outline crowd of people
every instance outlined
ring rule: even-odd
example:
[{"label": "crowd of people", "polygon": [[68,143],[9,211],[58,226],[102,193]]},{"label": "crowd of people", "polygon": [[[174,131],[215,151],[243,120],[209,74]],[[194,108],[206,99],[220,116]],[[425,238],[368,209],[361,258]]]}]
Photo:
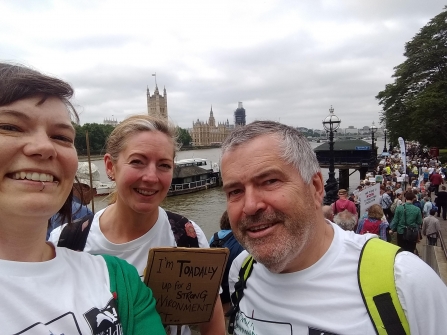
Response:
[{"label": "crowd of people", "polygon": [[[352,230],[362,235],[367,232],[377,234],[383,239],[390,242],[393,234],[397,232],[397,244],[405,250],[412,252],[417,252],[415,245],[422,237],[430,235],[428,241],[435,246],[439,235],[440,226],[436,217],[446,220],[447,208],[447,194],[446,189],[447,179],[446,168],[447,164],[442,165],[436,157],[431,157],[427,154],[427,150],[418,150],[417,144],[410,142],[409,147],[412,153],[423,152],[423,157],[414,155],[405,157],[411,162],[404,167],[400,152],[391,152],[380,161],[376,171],[367,174],[366,179],[361,181],[354,191],[349,193],[349,198],[345,189],[339,190],[339,199],[331,205],[332,210],[328,217],[333,214],[333,221],[346,230]],[[360,217],[360,208],[359,193],[377,184],[380,184],[380,196],[378,206],[374,205],[366,209],[364,214]],[[403,236],[409,226],[417,228],[419,233],[415,241],[408,242]],[[423,229],[423,223],[424,219],[431,229]]]},{"label": "crowd of people", "polygon": [[[70,100],[74,90],[66,82],[20,65],[0,63],[0,154],[3,158],[0,173],[0,277],[2,300],[0,315],[1,333],[66,334],[191,334],[188,324],[181,327],[162,323],[152,291],[142,281],[150,247],[187,247],[206,248],[210,246],[204,233],[196,222],[160,207],[171,183],[177,146],[175,128],[166,120],[146,115],[131,116],[117,125],[108,139],[104,159],[107,176],[117,184],[109,206],[93,214],[86,206],[95,191],[95,185],[91,185],[84,164],[78,164],[74,143],[75,131],[71,122],[79,119]],[[407,177],[412,189],[402,188],[393,177],[396,171],[388,160],[380,171],[384,176],[380,204],[371,206],[366,214],[359,219],[354,196],[341,188],[338,199],[332,206],[323,206],[324,184],[316,156],[306,139],[293,127],[270,121],[257,121],[234,130],[222,145],[222,181],[227,200],[227,210],[222,217],[220,229],[210,241],[212,246],[228,246],[231,251],[220,294],[214,304],[211,317],[199,326],[201,335],[223,335],[226,331],[224,312],[228,319],[229,334],[372,334],[380,327],[394,334],[441,334],[447,327],[447,288],[436,273],[413,253],[409,244],[402,252],[385,241],[390,230],[397,232],[397,240],[407,241],[407,227],[401,223],[420,218],[426,213],[421,231],[429,237],[432,244],[439,225],[433,219],[437,211],[418,195],[431,182],[429,192],[441,199],[446,185],[437,190],[436,165],[426,181]],[[369,279],[388,274],[388,284],[379,292]],[[390,261],[381,268],[369,260],[377,251]],[[390,313],[383,319],[371,310],[384,308]],[[373,306],[370,301],[385,295],[391,299]]]}]

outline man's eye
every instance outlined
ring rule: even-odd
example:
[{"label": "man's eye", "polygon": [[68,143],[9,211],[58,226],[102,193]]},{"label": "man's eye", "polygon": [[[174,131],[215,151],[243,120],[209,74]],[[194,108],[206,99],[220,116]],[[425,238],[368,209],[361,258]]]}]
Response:
[{"label": "man's eye", "polygon": [[130,164],[134,165],[138,165],[143,163],[142,162],[141,160],[135,160],[137,159],[130,161]]},{"label": "man's eye", "polygon": [[235,190],[229,191],[228,194],[229,197],[237,195],[241,193],[243,191],[239,189],[237,189]]},{"label": "man's eye", "polygon": [[278,180],[279,179],[268,179],[270,180],[266,180],[264,183],[264,184],[269,185],[276,183]]}]

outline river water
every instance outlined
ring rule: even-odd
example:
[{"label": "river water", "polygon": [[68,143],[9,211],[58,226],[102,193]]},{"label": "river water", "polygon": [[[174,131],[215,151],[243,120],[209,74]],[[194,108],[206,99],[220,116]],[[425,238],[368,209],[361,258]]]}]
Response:
[{"label": "river water", "polygon": [[[226,208],[226,197],[220,187],[194,193],[170,197],[166,198],[161,206],[166,209],[181,214],[197,223],[203,230],[208,239],[219,229],[219,223],[221,215]],[[204,149],[185,151],[181,151],[177,153],[176,159],[197,158],[204,158],[209,160],[213,163],[220,163],[220,148]],[[99,167],[102,182],[108,182],[103,161],[101,160],[96,160],[92,162]],[[95,197],[95,211],[107,207],[107,197]],[[360,172],[355,172],[349,177],[350,188],[353,189],[359,184]],[[328,180],[328,169],[322,169],[323,181]],[[377,144],[379,153],[383,147],[383,141],[379,140]],[[320,145],[319,143],[311,142],[311,146],[314,148]],[[337,169],[335,177],[338,178],[338,171]],[[354,171],[350,169],[350,174]]]}]

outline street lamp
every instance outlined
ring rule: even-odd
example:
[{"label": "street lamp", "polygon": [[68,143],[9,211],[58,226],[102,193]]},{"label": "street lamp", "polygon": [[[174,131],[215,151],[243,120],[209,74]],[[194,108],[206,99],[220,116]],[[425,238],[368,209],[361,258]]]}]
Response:
[{"label": "street lamp", "polygon": [[384,147],[383,152],[387,152],[386,141],[387,129],[385,128],[383,129],[384,135]]},{"label": "street lamp", "polygon": [[376,168],[377,152],[375,148],[374,137],[375,132],[376,134],[377,128],[373,122],[371,127],[370,127],[372,142],[371,157],[371,161],[370,168],[372,168],[374,170]]},{"label": "street lamp", "polygon": [[329,148],[330,152],[329,169],[329,177],[326,182],[325,189],[326,194],[323,201],[325,205],[329,205],[333,203],[337,200],[338,187],[338,183],[335,177],[334,156],[334,134],[340,126],[341,120],[334,114],[334,110],[332,106],[329,108],[330,113],[323,121],[323,126],[327,133],[329,133]]}]

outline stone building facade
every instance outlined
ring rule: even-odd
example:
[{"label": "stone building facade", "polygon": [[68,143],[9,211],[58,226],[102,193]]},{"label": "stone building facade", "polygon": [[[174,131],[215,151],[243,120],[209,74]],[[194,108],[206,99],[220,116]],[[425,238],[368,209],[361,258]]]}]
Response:
[{"label": "stone building facade", "polygon": [[167,120],[168,118],[167,97],[166,88],[164,88],[163,96],[159,94],[158,86],[156,85],[155,91],[153,95],[151,97],[150,92],[148,87],[147,90],[147,104],[148,114],[152,116],[159,117],[161,117]]},{"label": "stone building facade", "polygon": [[193,127],[190,131],[190,135],[195,146],[205,146],[220,145],[229,134],[233,128],[233,126],[230,126],[228,118],[226,122],[216,124],[212,108],[211,106],[210,114],[208,122],[202,122],[198,118],[196,122],[193,122]]}]

